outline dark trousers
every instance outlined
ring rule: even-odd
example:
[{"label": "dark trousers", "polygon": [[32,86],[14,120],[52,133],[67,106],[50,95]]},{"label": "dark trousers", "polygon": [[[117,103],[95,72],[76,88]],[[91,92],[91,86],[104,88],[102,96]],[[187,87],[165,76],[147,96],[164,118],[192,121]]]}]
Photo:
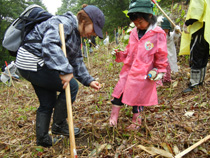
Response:
[{"label": "dark trousers", "polygon": [[190,48],[191,48],[190,55],[190,65],[191,69],[198,69],[205,68],[208,62],[209,52],[209,46],[208,42],[204,39],[204,36],[205,24],[204,27],[199,30],[192,35],[192,38]]},{"label": "dark trousers", "polygon": [[[22,77],[23,77],[31,83],[39,100],[40,104],[38,111],[43,113],[50,114],[52,113],[54,107],[57,100],[61,99],[65,99],[65,90],[61,87],[63,87],[61,79],[60,80],[58,71],[48,69],[46,66],[43,66],[36,72],[18,69]],[[73,103],[75,101],[78,90],[78,85],[77,81],[73,78],[70,82],[71,98]],[[61,93],[57,95],[57,92],[59,92]]]},{"label": "dark trousers", "polygon": [[[122,100],[123,93],[120,98],[115,98],[110,102],[115,105],[122,106],[124,105],[124,102],[123,104],[121,100]],[[143,112],[144,106],[133,106],[133,108],[132,112],[135,113]]]}]

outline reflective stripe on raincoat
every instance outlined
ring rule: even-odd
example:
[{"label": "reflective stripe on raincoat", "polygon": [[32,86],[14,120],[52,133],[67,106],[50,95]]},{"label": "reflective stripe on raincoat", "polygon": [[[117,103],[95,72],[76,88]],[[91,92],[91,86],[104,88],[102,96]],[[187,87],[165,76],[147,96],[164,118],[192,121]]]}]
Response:
[{"label": "reflective stripe on raincoat", "polygon": [[182,34],[180,47],[180,51],[179,55],[189,55],[190,53],[190,47],[191,37],[193,33],[194,33],[203,27],[203,22],[205,22],[205,26],[204,37],[206,41],[210,44],[210,6],[210,0],[191,0],[190,3],[187,14],[186,20],[192,19],[196,19],[199,20],[193,23],[193,24],[188,26],[189,35],[183,32]]},{"label": "reflective stripe on raincoat", "polygon": [[147,78],[146,77],[149,71],[154,68],[158,68],[158,72],[166,72],[167,61],[167,46],[166,35],[164,31],[160,27],[156,26],[150,26],[144,36],[139,40],[136,26],[131,32],[128,45],[126,47],[125,51],[121,51],[116,53],[116,62],[123,62],[124,64],[120,73],[120,78],[113,92],[112,96],[118,98],[123,94],[122,101],[123,103],[132,106],[147,106],[154,105],[158,104],[158,101],[156,87],[156,83]]}]

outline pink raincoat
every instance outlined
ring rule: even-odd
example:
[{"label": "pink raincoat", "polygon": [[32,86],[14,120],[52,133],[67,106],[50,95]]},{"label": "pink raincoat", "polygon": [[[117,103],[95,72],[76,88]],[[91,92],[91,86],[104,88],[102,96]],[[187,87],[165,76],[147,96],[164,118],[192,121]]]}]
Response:
[{"label": "pink raincoat", "polygon": [[116,53],[116,62],[123,62],[124,64],[120,73],[120,78],[116,86],[112,95],[114,97],[119,99],[123,92],[122,103],[132,106],[149,106],[158,104],[158,101],[156,87],[156,83],[147,78],[146,77],[149,71],[154,68],[158,68],[158,72],[166,72],[167,62],[168,61],[167,56],[167,46],[166,35],[164,31],[159,27],[150,25],[147,31],[143,37],[139,41],[138,34],[136,26],[131,32],[128,45],[126,47],[125,51],[121,51]]}]

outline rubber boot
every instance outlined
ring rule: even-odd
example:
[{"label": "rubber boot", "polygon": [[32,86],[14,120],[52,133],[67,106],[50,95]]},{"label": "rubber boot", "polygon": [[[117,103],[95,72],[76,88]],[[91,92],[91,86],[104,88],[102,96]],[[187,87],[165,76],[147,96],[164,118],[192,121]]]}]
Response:
[{"label": "rubber boot", "polygon": [[121,106],[113,105],[112,104],[112,108],[110,120],[109,122],[110,126],[117,126],[117,122],[119,114],[119,112],[121,108]]},{"label": "rubber boot", "polygon": [[141,124],[141,118],[140,113],[134,113],[133,116],[132,120],[132,124],[127,127],[127,130],[131,130],[134,131],[139,129]]},{"label": "rubber boot", "polygon": [[51,118],[51,114],[47,114],[43,113],[37,111],[36,120],[36,131],[37,145],[39,146],[48,147],[52,146],[52,139],[49,135],[48,133],[49,129],[50,120]]},{"label": "rubber boot", "polygon": [[[52,131],[53,134],[60,135],[69,136],[69,129],[68,124],[66,120],[67,116],[67,112],[66,101],[65,99],[58,99],[55,105],[54,110],[53,118]],[[76,136],[80,134],[80,129],[78,128],[74,128],[74,135]]]},{"label": "rubber boot", "polygon": [[188,86],[189,87],[184,90],[183,89],[183,93],[185,93],[193,91],[193,89],[201,85],[203,85],[203,82],[205,77],[206,71],[206,67],[205,67],[201,69],[191,69],[190,76],[190,82]]},{"label": "rubber boot", "polygon": [[195,86],[190,86],[184,90],[183,89],[183,93],[185,93],[193,91],[193,88],[195,88]]}]

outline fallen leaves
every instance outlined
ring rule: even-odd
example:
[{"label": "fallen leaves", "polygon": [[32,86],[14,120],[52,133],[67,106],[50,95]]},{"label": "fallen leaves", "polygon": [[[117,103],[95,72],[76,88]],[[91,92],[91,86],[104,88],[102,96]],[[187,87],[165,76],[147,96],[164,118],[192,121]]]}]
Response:
[{"label": "fallen leaves", "polygon": [[[180,57],[180,72],[172,74],[173,82],[158,88],[158,96],[160,104],[149,107],[145,107],[142,118],[142,125],[138,131],[130,132],[125,130],[132,119],[132,108],[129,106],[124,106],[120,112],[117,128],[109,128],[109,121],[111,106],[112,92],[118,80],[120,70],[122,66],[112,60],[108,60],[109,56],[105,53],[96,58],[94,55],[90,56],[91,67],[91,73],[102,84],[102,90],[95,92],[88,87],[80,86],[76,101],[74,103],[73,107],[74,125],[82,130],[81,134],[76,140],[76,144],[78,157],[85,158],[89,156],[95,157],[112,158],[118,158],[123,157],[128,158],[132,157],[139,158],[143,157],[147,158],[154,154],[157,157],[169,157],[177,155],[210,133],[210,113],[209,104],[210,96],[209,83],[201,87],[188,94],[183,94],[182,91],[187,85],[189,81],[187,74],[189,67],[185,67],[182,63],[186,60]],[[12,87],[8,88],[1,84],[0,103],[0,156],[3,155],[7,157],[32,157],[36,156],[45,157],[70,157],[68,138],[64,138],[61,142],[50,148],[43,148],[37,151],[35,130],[36,110],[40,104],[30,83],[24,80],[20,80],[17,84],[18,94],[16,94]],[[206,142],[202,144],[195,150],[188,153],[189,157],[205,157],[209,156],[210,144]],[[99,48],[98,52],[107,52],[103,48]],[[206,75],[206,79],[210,78],[210,70]],[[109,62],[113,62],[111,65]]]},{"label": "fallen leaves", "polygon": [[147,152],[153,156],[158,155],[163,156],[169,158],[173,158],[173,155],[169,152],[158,148],[152,147],[145,147],[141,145],[136,146],[143,150]]}]

